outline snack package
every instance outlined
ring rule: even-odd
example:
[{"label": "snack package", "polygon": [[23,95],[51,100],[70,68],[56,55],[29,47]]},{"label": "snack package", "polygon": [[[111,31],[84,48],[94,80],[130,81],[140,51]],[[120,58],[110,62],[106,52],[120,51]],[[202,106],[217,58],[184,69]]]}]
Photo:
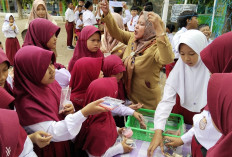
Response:
[{"label": "snack package", "polygon": [[101,99],[104,99],[104,102],[101,103],[100,106],[106,109],[111,111],[112,110],[121,105],[123,105],[121,104],[125,102],[124,101],[117,99],[109,97],[105,97]]},{"label": "snack package", "polygon": [[122,133],[124,137],[128,138],[132,137],[133,133],[134,132],[130,129],[132,128],[125,128],[125,131],[124,129]]},{"label": "snack package", "polygon": [[72,104],[71,100],[70,102],[71,88],[70,89],[68,85],[67,87],[62,89],[61,93],[60,102],[59,110],[59,114],[62,113],[63,110],[65,105],[68,104]]}]

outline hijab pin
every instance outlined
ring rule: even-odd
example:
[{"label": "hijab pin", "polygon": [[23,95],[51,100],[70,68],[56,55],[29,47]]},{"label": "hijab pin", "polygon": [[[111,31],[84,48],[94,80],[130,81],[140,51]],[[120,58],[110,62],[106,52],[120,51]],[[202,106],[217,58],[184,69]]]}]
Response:
[{"label": "hijab pin", "polygon": [[200,120],[199,124],[199,128],[202,130],[205,130],[207,124],[207,120],[206,120],[205,116]]}]

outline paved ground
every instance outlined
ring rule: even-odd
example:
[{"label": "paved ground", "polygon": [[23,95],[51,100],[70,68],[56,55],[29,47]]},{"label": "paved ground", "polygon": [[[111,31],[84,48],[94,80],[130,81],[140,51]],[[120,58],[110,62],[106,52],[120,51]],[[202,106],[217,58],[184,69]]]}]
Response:
[{"label": "paved ground", "polygon": [[[62,21],[56,21],[59,27],[61,27],[61,31],[58,37],[57,44],[57,49],[58,55],[57,62],[62,64],[66,66],[67,68],[68,64],[68,63],[72,56],[74,51],[72,50],[67,50],[66,44],[66,40],[67,36],[65,28],[65,23]],[[16,19],[16,23],[19,29],[19,33],[20,32],[17,36],[17,37],[19,41],[21,46],[23,43],[23,41],[21,37],[21,32],[24,30],[25,24],[27,21],[27,19],[24,19],[20,20]],[[5,41],[6,39],[1,30],[0,32],[0,41],[1,41],[4,48],[5,48]],[[0,26],[2,27],[4,21],[4,17],[0,17]]]}]

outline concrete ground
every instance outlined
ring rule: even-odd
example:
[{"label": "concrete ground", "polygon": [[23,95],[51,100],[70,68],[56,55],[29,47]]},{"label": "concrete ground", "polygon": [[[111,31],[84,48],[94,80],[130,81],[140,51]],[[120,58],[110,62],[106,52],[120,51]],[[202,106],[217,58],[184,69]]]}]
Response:
[{"label": "concrete ground", "polygon": [[[73,55],[74,50],[67,50],[66,42],[67,40],[67,34],[65,28],[65,22],[62,21],[62,20],[58,20],[56,21],[58,25],[61,29],[60,33],[57,40],[57,54],[58,52],[57,62],[62,64],[66,66],[67,68],[69,61]],[[19,33],[20,32],[17,36],[18,39],[21,47],[22,43],[23,45],[23,39],[22,41],[21,32],[24,30],[25,26],[26,22],[27,24],[27,19],[18,20],[16,17],[16,23],[19,29]],[[5,41],[6,39],[2,31],[0,31],[0,41],[1,41],[4,48],[5,50]],[[0,17],[0,26],[2,27],[4,21],[4,17]]]}]

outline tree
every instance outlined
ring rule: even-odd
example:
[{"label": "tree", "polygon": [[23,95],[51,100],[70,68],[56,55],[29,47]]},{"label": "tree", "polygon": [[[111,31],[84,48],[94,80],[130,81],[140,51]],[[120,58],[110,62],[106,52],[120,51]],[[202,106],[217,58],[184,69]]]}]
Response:
[{"label": "tree", "polygon": [[18,0],[17,0],[17,4],[18,10],[19,19],[22,19],[23,18],[22,7],[22,1]]}]

